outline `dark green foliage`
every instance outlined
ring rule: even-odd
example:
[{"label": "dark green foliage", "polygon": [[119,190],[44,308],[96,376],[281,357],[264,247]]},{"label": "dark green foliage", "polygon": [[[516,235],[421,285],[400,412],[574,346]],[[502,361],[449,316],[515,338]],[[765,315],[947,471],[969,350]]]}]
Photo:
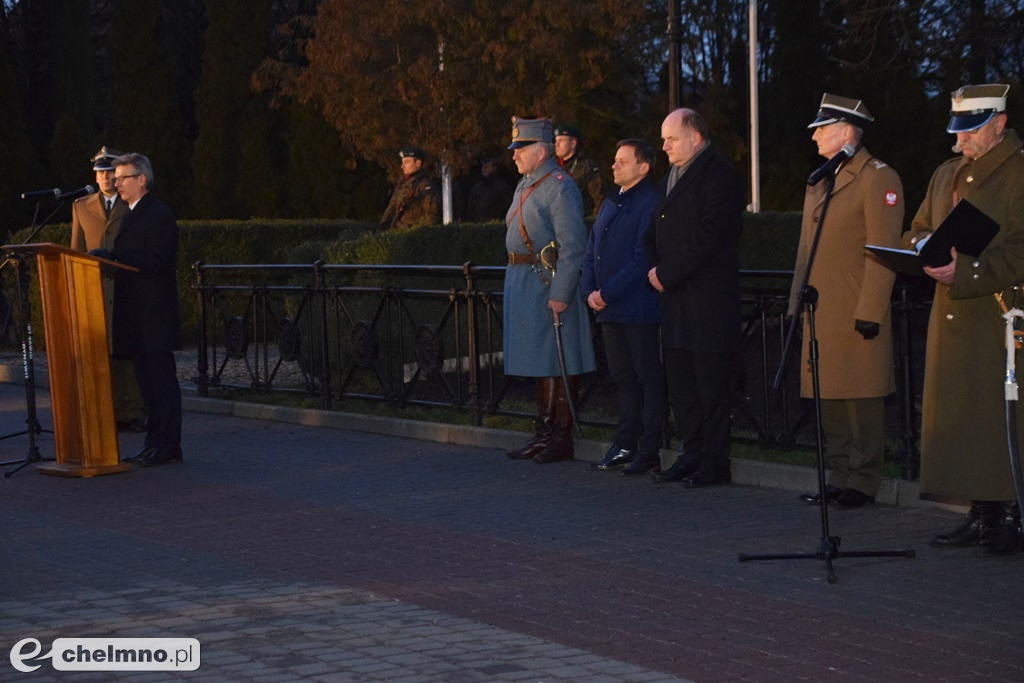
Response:
[{"label": "dark green foliage", "polygon": [[30,138],[23,105],[7,55],[6,50],[0,49],[0,92],[3,98],[3,104],[0,108],[0,194],[0,237],[5,238],[11,232],[30,223],[34,204],[20,199],[20,193],[41,188],[44,177],[43,167]]},{"label": "dark green foliage", "polygon": [[[506,251],[504,246],[505,226],[501,223],[455,224],[447,226],[425,226],[402,232],[369,232],[353,240],[344,238],[328,247],[325,260],[330,263],[459,265],[466,262],[481,266],[501,266],[505,264]],[[800,228],[800,212],[763,212],[757,214],[745,213],[740,242],[740,261],[742,269],[791,270],[795,260]]]},{"label": "dark green foliage", "polygon": [[748,213],[744,214],[744,224],[740,239],[740,268],[746,270],[792,270],[795,260],[801,225],[801,214],[797,212],[763,212],[756,214]]},{"label": "dark green foliage", "polygon": [[187,215],[191,200],[191,149],[195,134],[193,93],[198,82],[198,48],[201,23],[201,3],[197,0],[179,0],[173,3],[165,3],[158,0],[135,0],[129,3],[117,3],[110,36],[114,87],[107,102],[110,125],[108,144],[118,149],[137,152],[149,157],[153,164],[156,185],[163,199],[180,214]]},{"label": "dark green foliage", "polygon": [[248,81],[238,76],[252,71],[266,53],[268,36],[272,23],[267,0],[239,3],[207,2],[207,27],[201,80],[196,92],[196,113],[199,133],[192,156],[192,164],[195,176],[194,210],[197,215],[216,218],[278,215],[281,205],[282,185],[274,173],[279,164],[274,155],[271,134],[277,114],[268,107],[268,98],[253,93]]},{"label": "dark green foliage", "polygon": [[469,261],[476,265],[499,266],[505,264],[506,256],[504,245],[505,225],[497,223],[485,224],[453,224],[446,226],[424,226],[406,231],[394,232],[373,232],[351,241],[339,241],[327,251],[327,261],[331,263],[398,264],[460,265]]}]

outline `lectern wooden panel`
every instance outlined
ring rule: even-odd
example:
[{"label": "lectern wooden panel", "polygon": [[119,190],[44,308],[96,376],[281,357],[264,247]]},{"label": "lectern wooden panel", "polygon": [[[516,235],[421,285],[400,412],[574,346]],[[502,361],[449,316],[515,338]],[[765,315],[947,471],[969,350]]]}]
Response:
[{"label": "lectern wooden panel", "polygon": [[34,254],[39,275],[55,437],[56,464],[38,466],[37,471],[44,474],[75,477],[88,477],[131,470],[131,464],[120,463],[112,398],[107,333],[100,267],[136,270],[113,262],[97,258],[54,244],[44,244],[6,245],[2,249]]}]

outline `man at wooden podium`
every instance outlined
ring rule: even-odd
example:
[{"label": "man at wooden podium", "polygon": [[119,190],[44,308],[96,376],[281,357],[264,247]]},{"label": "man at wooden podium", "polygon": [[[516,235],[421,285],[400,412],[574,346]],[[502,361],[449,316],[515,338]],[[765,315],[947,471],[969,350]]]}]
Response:
[{"label": "man at wooden podium", "polygon": [[173,212],[154,194],[154,173],[149,159],[141,154],[131,153],[113,159],[115,185],[127,211],[112,249],[94,249],[90,254],[137,268],[138,272],[118,272],[115,279],[112,332],[113,353],[130,355],[148,412],[148,426],[143,450],[125,461],[147,466],[181,462],[181,398],[173,351],[181,348],[179,310],[176,274],[178,228]]},{"label": "man at wooden podium", "polygon": [[[76,200],[72,205],[71,248],[84,252],[96,249],[112,249],[127,209],[124,202],[120,200],[114,184],[114,159],[124,153],[104,146],[91,159],[99,192]],[[145,429],[146,418],[145,405],[135,375],[131,358],[110,356],[111,384],[115,419],[119,428],[140,431]],[[102,287],[107,321],[108,339],[112,339],[112,310],[114,283],[114,274],[102,275]]]}]

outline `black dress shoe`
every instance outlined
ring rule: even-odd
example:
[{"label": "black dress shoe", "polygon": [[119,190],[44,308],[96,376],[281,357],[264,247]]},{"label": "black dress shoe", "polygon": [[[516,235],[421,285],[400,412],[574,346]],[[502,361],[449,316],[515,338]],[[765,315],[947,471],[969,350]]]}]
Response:
[{"label": "black dress shoe", "polygon": [[592,471],[607,471],[622,467],[634,459],[634,451],[627,449],[620,448],[616,446],[612,446],[601,461],[597,463],[593,463],[588,467]]},{"label": "black dress shoe", "polygon": [[177,462],[181,462],[183,458],[180,447],[161,446],[156,448],[149,456],[139,462],[145,467],[167,464]]},{"label": "black dress shoe", "polygon": [[[843,489],[830,485],[826,485],[825,490],[825,496],[826,502],[834,502],[843,493]],[[816,493],[803,493],[798,497],[802,501],[811,504],[818,504],[820,500],[820,494]]]},{"label": "black dress shoe", "polygon": [[936,535],[929,543],[931,547],[943,549],[968,547],[977,545],[991,533],[997,522],[1000,507],[998,502],[973,502],[966,517],[958,527],[948,532]]},{"label": "black dress shoe", "polygon": [[652,472],[650,476],[653,481],[657,483],[661,483],[678,482],[695,473],[699,467],[699,461],[690,460],[682,457],[679,457],[668,470],[664,470]]},{"label": "black dress shoe", "polygon": [[731,483],[731,472],[727,470],[721,471],[706,471],[698,470],[693,474],[681,480],[685,488],[697,488],[708,487],[723,484]]},{"label": "black dress shoe", "polygon": [[141,462],[150,456],[156,449],[156,447],[145,447],[136,454],[130,457],[122,459],[122,462],[129,463],[137,463]]},{"label": "black dress shoe", "polygon": [[635,476],[644,474],[657,468],[660,464],[660,457],[656,454],[638,454],[622,471],[619,476]]},{"label": "black dress shoe", "polygon": [[1003,504],[1000,509],[991,532],[979,541],[975,549],[976,556],[995,556],[1015,554],[1021,550],[1021,517],[1016,504]]},{"label": "black dress shoe", "polygon": [[836,507],[851,508],[862,507],[866,505],[872,504],[876,501],[874,497],[852,488],[846,488],[835,500]]}]

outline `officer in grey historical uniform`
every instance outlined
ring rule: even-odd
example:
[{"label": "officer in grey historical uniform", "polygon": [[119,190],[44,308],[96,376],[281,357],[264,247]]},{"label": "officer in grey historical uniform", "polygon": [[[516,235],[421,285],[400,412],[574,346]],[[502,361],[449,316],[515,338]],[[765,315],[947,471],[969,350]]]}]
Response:
[{"label": "officer in grey historical uniform", "polygon": [[[121,227],[122,220],[127,212],[127,206],[120,199],[114,185],[114,159],[124,153],[104,146],[90,159],[99,191],[77,200],[72,205],[71,248],[84,253],[98,248],[112,249]],[[122,356],[110,356],[111,383],[115,418],[119,429],[144,431],[146,423],[146,409],[130,358]],[[108,332],[108,341],[112,340],[111,328],[114,291],[114,275],[107,273],[102,276],[102,285]]]},{"label": "officer in grey historical uniform", "polygon": [[430,177],[427,170],[423,166],[426,154],[424,150],[415,146],[408,146],[399,151],[403,176],[402,180],[398,183],[381,219],[380,224],[382,230],[398,229],[436,223],[440,221],[436,181]]},{"label": "officer in grey historical uniform", "polygon": [[[588,311],[579,290],[581,266],[587,243],[579,190],[554,159],[552,122],[548,119],[524,119],[513,117],[512,140],[513,160],[522,176],[506,216],[506,249],[509,257],[504,286],[503,358],[506,376],[537,377],[538,411],[535,434],[523,448],[509,452],[507,457],[545,463],[573,458],[572,418],[568,401],[576,401],[579,375],[596,369]],[[570,379],[568,395],[562,381],[556,342],[555,322],[560,323],[565,366]]]},{"label": "officer in grey historical uniform", "polygon": [[576,184],[581,194],[584,217],[594,215],[602,203],[605,193],[605,186],[597,164],[580,153],[581,132],[578,128],[567,125],[561,125],[554,128],[555,154],[560,165],[566,171]]},{"label": "officer in grey historical uniform", "polygon": [[[962,154],[943,163],[934,171],[926,196],[904,237],[904,246],[920,246],[962,199],[970,202],[1002,227],[976,258],[951,249],[949,265],[925,268],[925,273],[937,281],[929,322],[922,408],[921,455],[921,497],[972,502],[970,511],[960,527],[933,537],[930,545],[941,548],[974,547],[978,555],[1005,555],[1021,550],[1020,518],[1008,453],[1004,378],[1006,374],[1005,324],[1000,300],[995,296],[1024,282],[1024,142],[1007,124],[1006,102],[1009,86],[1002,83],[965,86],[952,93],[951,119],[946,131],[957,136],[953,150]],[[1024,424],[1024,402],[1014,402],[1018,424]]]}]

